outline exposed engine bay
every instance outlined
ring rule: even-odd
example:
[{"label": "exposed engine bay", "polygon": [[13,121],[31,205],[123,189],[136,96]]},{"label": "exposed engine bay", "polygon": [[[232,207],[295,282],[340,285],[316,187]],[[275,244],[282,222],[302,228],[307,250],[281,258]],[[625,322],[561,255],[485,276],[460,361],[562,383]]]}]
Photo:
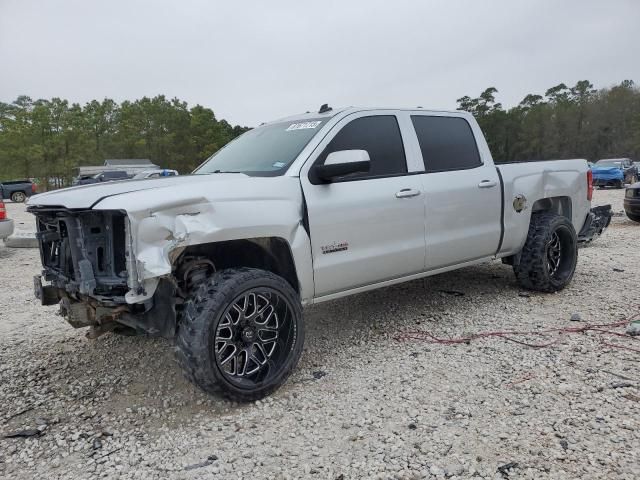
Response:
[{"label": "exposed engine bay", "polygon": [[169,278],[161,280],[153,297],[141,304],[126,304],[125,295],[132,288],[139,288],[135,276],[135,263],[128,264],[134,256],[128,242],[128,218],[121,211],[71,210],[60,207],[32,208],[28,210],[37,216],[37,235],[43,268],[42,276],[34,277],[35,295],[46,305],[60,304],[60,312],[74,328],[91,327],[88,336],[95,338],[105,332],[120,329],[127,329],[170,338],[174,335],[176,319],[176,293],[179,289],[178,285]]},{"label": "exposed engine bay", "polygon": [[31,209],[29,210],[37,216],[37,237],[39,241],[44,280],[51,282],[52,286],[65,291],[69,294],[90,296],[102,302],[118,304],[124,302],[124,296],[128,289],[126,234],[126,217],[123,213],[115,211],[99,211],[91,210],[78,212],[64,209]]}]

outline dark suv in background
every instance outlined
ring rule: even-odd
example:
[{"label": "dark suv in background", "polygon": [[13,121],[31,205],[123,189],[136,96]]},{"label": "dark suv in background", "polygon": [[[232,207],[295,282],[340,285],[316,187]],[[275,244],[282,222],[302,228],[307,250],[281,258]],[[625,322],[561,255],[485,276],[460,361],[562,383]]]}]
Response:
[{"label": "dark suv in background", "polygon": [[631,185],[627,187],[625,194],[624,203],[624,207],[627,217],[634,221],[640,222],[640,182]]}]

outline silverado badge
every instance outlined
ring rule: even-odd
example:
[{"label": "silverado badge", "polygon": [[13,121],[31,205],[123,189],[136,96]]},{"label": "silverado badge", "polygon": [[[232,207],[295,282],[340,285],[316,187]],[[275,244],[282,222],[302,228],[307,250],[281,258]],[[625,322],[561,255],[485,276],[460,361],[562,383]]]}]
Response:
[{"label": "silverado badge", "polygon": [[328,245],[322,246],[321,247],[322,253],[325,254],[348,250],[349,246],[348,242],[344,241],[342,242],[334,242]]}]

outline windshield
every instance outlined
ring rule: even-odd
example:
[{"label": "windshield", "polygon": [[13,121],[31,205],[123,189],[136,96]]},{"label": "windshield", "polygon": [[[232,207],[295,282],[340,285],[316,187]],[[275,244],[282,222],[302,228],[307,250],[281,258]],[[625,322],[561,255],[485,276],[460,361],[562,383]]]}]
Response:
[{"label": "windshield", "polygon": [[596,165],[600,167],[616,167],[621,168],[623,162],[619,161],[605,160],[600,160],[602,161],[598,161]]},{"label": "windshield", "polygon": [[203,174],[231,172],[257,176],[275,176],[282,175],[313,137],[330,118],[319,118],[317,119],[282,122],[263,126],[250,130],[233,141],[217,152],[197,169],[193,174]]}]

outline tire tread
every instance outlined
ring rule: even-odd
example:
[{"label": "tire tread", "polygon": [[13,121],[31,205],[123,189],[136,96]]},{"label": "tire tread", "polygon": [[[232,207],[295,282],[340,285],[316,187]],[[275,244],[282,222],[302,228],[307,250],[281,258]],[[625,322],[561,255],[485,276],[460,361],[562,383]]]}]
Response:
[{"label": "tire tread", "polygon": [[553,213],[532,213],[526,241],[521,253],[519,264],[514,265],[513,269],[519,284],[526,289],[550,293],[563,289],[571,280],[573,272],[564,284],[559,285],[553,282],[547,273],[545,266],[546,258],[546,244],[549,236],[554,228],[560,223],[570,227],[574,240],[573,245],[577,250],[577,240],[574,228],[566,218]]},{"label": "tire tread", "polygon": [[[183,306],[175,343],[175,353],[176,359],[187,379],[207,392],[217,395],[221,395],[235,401],[244,402],[252,401],[265,397],[277,389],[288,377],[295,367],[300,356],[304,337],[301,303],[297,294],[286,280],[270,272],[261,270],[243,267],[222,270],[215,273],[194,290]],[[248,281],[264,280],[292,297],[293,314],[299,319],[297,344],[294,353],[294,358],[285,366],[285,370],[280,374],[278,382],[255,391],[242,391],[226,388],[222,375],[215,366],[211,364],[208,340],[208,333],[212,316],[216,316]]]}]

